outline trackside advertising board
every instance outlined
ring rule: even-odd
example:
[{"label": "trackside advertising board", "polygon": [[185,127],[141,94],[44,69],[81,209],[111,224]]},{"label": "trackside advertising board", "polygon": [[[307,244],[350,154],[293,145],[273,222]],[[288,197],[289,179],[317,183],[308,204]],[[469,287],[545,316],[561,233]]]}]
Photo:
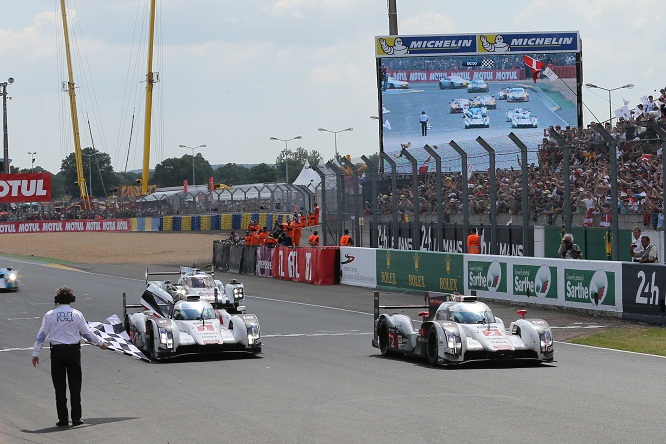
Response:
[{"label": "trackside advertising board", "polygon": [[51,173],[24,173],[16,174],[3,175],[0,181],[0,203],[17,203],[40,202],[48,202],[52,200],[51,181]]},{"label": "trackside advertising board", "polygon": [[347,285],[375,288],[377,287],[376,258],[376,249],[355,247],[340,247],[340,264],[341,276],[340,283]]},{"label": "trackside advertising board", "polygon": [[454,253],[440,253],[420,251],[376,250],[376,265],[377,287],[385,289],[406,289],[414,291],[463,292],[463,255]]},{"label": "trackside advertising board", "polygon": [[497,256],[485,255],[465,255],[465,292],[476,291],[477,295],[501,299],[524,301],[546,304],[607,311],[622,311],[622,263],[606,261],[591,261]]},{"label": "trackside advertising board", "polygon": [[633,263],[627,262],[622,264],[622,292],[623,314],[628,318],[639,318],[643,317],[658,318],[663,318],[662,314],[659,307],[659,300],[666,298],[666,266],[658,264],[653,264]]},{"label": "trackside advertising board", "polygon": [[67,232],[130,232],[130,219],[113,219],[111,220],[64,220],[42,221],[4,222],[0,222],[0,234],[40,233]]}]

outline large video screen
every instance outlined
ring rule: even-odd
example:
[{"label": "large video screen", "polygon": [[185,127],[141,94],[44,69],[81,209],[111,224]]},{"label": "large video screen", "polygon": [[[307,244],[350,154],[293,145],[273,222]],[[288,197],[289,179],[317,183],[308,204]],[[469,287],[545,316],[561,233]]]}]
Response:
[{"label": "large video screen", "polygon": [[[517,147],[507,136],[513,131],[527,146],[535,148],[528,161],[536,162],[536,150],[549,126],[572,127],[582,125],[582,106],[580,88],[582,82],[580,40],[577,32],[558,32],[554,33],[506,33],[434,36],[394,36],[376,37],[377,80],[383,149],[386,153],[398,153],[404,146],[417,150],[425,145],[440,147],[442,158],[459,158],[448,144],[454,140],[472,156],[487,157],[486,152],[475,140],[480,136],[497,151],[497,168],[518,166]],[[454,161],[444,163],[442,170],[458,170],[461,164]],[[487,168],[487,163],[481,160],[474,165]],[[410,168],[401,158],[402,169]],[[434,165],[429,165],[429,171],[434,171]],[[513,154],[503,156],[507,150]]]}]

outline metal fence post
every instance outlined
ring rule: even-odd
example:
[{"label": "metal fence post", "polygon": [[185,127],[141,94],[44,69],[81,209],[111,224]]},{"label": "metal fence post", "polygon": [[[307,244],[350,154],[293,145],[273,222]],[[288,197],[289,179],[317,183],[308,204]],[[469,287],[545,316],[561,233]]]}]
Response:
[{"label": "metal fence post", "polygon": [[398,197],[397,188],[397,166],[395,161],[386,153],[382,151],[381,157],[391,165],[392,171],[392,201],[393,215],[392,213],[393,221],[393,248],[397,249],[399,245],[398,215],[398,206],[397,201]]},{"label": "metal fence post", "polygon": [[317,166],[314,165],[310,167],[315,170],[320,177],[321,181],[322,191],[322,206],[320,210],[321,214],[321,220],[320,220],[322,227],[322,245],[327,245],[327,230],[326,223],[327,217],[326,202],[326,176],[322,170]]},{"label": "metal fence post", "polygon": [[344,188],[344,177],[342,172],[339,166],[330,161],[325,165],[336,174],[337,204],[337,211],[336,232],[334,237],[334,241],[340,238],[344,226],[343,221],[343,214],[345,205]]},{"label": "metal fence post", "polygon": [[441,156],[432,148],[428,144],[424,146],[426,152],[436,160],[436,181],[437,215],[437,235],[435,236],[437,244],[435,251],[442,251],[443,227],[443,204],[444,204],[442,191],[441,168]]},{"label": "metal fence post", "polygon": [[[462,193],[463,191],[463,240],[469,232],[469,196],[467,164],[467,153],[453,140],[448,143],[461,157]],[[466,243],[464,243],[463,253],[464,251],[466,254]]]},{"label": "metal fence post", "polygon": [[563,151],[563,168],[564,190],[564,212],[565,230],[567,233],[571,233],[572,218],[571,203],[570,171],[570,146],[562,136],[553,129],[548,132],[556,141]]},{"label": "metal fence post", "polygon": [[497,239],[497,203],[496,180],[496,157],[495,150],[480,136],[475,140],[489,153],[489,168],[490,190],[490,212],[491,234],[492,239],[491,242],[491,249],[490,254],[499,254]]},{"label": "metal fence post", "polygon": [[416,158],[409,153],[406,148],[402,148],[401,155],[404,155],[412,163],[412,176],[413,198],[413,207],[414,225],[412,235],[413,242],[412,247],[413,249],[420,250],[421,246],[420,233],[420,203],[418,185],[419,176],[418,171],[418,164]]},{"label": "metal fence post", "polygon": [[[376,227],[379,220],[377,200],[377,181],[378,165],[375,165],[371,160],[364,155],[361,157],[368,167],[366,171],[370,171],[371,177],[371,185],[373,213],[372,222]],[[359,239],[359,246],[362,246],[362,244]],[[372,235],[372,229],[370,229],[370,235]],[[370,241],[370,245],[372,248],[372,241]]]},{"label": "metal fence post", "polygon": [[611,224],[612,229],[611,250],[611,259],[615,261],[619,260],[619,241],[618,198],[617,175],[617,140],[608,133],[600,124],[596,129],[609,145],[610,167],[611,201],[611,215],[612,219]]},{"label": "metal fence post", "polygon": [[354,189],[355,193],[354,198],[354,216],[355,220],[353,225],[354,227],[354,238],[358,241],[360,238],[360,218],[358,200],[358,194],[360,187],[358,171],[358,168],[345,157],[341,155],[340,159],[346,166],[352,169],[354,181]]},{"label": "metal fence post", "polygon": [[523,240],[524,256],[533,256],[533,252],[529,240],[529,207],[528,203],[529,199],[529,187],[527,167],[527,156],[528,148],[512,131],[508,137],[521,149],[521,174],[523,187],[522,188],[522,197],[523,225],[522,229],[523,233]]}]

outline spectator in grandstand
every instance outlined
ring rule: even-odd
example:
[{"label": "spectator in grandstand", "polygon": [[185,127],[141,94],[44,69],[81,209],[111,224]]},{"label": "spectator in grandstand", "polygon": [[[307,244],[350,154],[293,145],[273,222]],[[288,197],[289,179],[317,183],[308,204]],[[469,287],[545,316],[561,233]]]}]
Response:
[{"label": "spectator in grandstand", "polygon": [[566,259],[579,259],[581,256],[581,251],[578,245],[573,242],[573,235],[567,232],[563,237],[562,242],[558,250],[558,255]]},{"label": "spectator in grandstand", "polygon": [[656,245],[652,245],[651,242],[650,237],[646,235],[641,236],[641,250],[634,250],[633,254],[634,258],[638,258],[638,262],[643,263],[653,263],[658,262],[657,249]]}]

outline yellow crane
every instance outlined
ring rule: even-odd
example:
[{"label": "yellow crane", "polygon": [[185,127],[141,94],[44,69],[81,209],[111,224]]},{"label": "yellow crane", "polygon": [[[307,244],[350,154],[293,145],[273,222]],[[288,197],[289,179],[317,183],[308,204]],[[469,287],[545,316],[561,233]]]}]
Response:
[{"label": "yellow crane", "polygon": [[80,139],[76,101],[75,86],[73,78],[73,72],[71,58],[66,11],[65,0],[60,0],[63,25],[64,35],[64,41],[66,54],[68,73],[68,78],[67,91],[69,96],[71,117],[75,151],[75,158],[77,174],[77,181],[80,191],[80,197],[83,201],[86,208],[90,208],[90,201],[87,190],[82,161],[82,153]]},{"label": "yellow crane", "polygon": [[143,165],[141,185],[141,194],[146,195],[148,191],[149,177],[150,145],[152,104],[152,98],[153,84],[157,82],[157,76],[152,71],[154,36],[155,16],[156,0],[151,0],[149,36],[148,61],[146,79],[146,96],[145,111],[144,134],[144,148]]}]

